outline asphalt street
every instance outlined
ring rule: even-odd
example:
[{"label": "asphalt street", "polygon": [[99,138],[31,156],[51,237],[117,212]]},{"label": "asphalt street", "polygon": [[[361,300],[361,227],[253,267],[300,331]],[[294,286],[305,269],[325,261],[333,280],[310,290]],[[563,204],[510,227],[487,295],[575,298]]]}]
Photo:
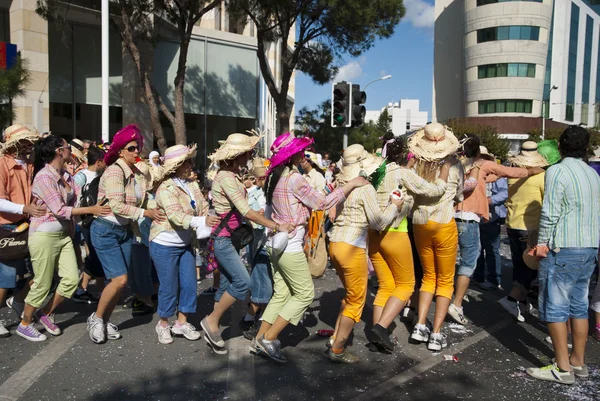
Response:
[{"label": "asphalt street", "polygon": [[[223,336],[229,348],[229,355],[215,355],[203,340],[192,342],[178,337],[172,345],[159,345],[154,329],[157,315],[133,318],[129,310],[118,306],[113,319],[123,333],[123,339],[96,346],[88,339],[85,327],[86,318],[93,310],[92,306],[65,302],[55,318],[63,331],[62,335],[41,343],[28,342],[14,334],[18,323],[15,314],[7,308],[0,309],[0,319],[6,320],[13,336],[0,340],[0,400],[230,400],[440,400],[544,400],[591,401],[600,399],[600,344],[590,338],[587,357],[592,377],[569,386],[537,381],[526,376],[525,367],[548,365],[552,356],[552,347],[543,340],[548,333],[534,311],[524,323],[518,323],[495,302],[504,294],[499,291],[483,291],[474,286],[469,290],[470,302],[465,304],[465,313],[471,322],[465,327],[448,322],[444,330],[448,336],[449,348],[438,354],[431,354],[424,345],[409,344],[410,326],[397,320],[393,336],[399,344],[391,355],[372,352],[367,348],[371,311],[367,306],[361,323],[357,325],[351,350],[362,359],[357,365],[338,365],[330,363],[326,356],[325,339],[315,333],[320,329],[329,329],[334,325],[343,291],[334,270],[328,270],[324,277],[315,281],[316,298],[298,327],[286,329],[281,338],[289,363],[282,365],[248,353],[249,342],[241,336],[238,324],[244,310],[241,302],[224,317]],[[198,328],[200,319],[213,307],[211,297],[199,296],[199,310],[192,322]],[[509,288],[511,279],[510,262],[505,258],[504,288]],[[445,360],[447,355],[458,357],[458,362]],[[210,283],[206,281],[199,285],[199,292]],[[372,304],[372,290],[366,305]]]}]

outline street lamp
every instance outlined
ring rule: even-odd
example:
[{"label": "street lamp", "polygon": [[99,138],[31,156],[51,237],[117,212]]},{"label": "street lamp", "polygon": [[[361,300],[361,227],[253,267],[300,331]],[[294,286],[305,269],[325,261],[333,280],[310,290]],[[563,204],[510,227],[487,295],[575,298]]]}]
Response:
[{"label": "street lamp", "polygon": [[546,139],[545,138],[545,122],[546,118],[545,116],[546,100],[549,102],[550,98],[550,95],[552,91],[557,89],[559,88],[555,85],[554,85],[550,88],[549,93],[547,99],[546,98],[543,102],[542,107],[543,105],[542,116],[542,140]]},{"label": "street lamp", "polygon": [[387,75],[380,78],[374,80],[368,83],[363,89],[364,92],[368,86],[373,83],[378,81],[387,80],[392,78],[392,75]]}]

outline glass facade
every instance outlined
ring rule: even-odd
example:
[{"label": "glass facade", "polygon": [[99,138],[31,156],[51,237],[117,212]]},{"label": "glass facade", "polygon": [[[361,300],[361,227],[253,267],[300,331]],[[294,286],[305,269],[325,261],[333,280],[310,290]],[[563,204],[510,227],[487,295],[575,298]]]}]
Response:
[{"label": "glass facade", "polygon": [[494,27],[481,29],[477,31],[477,42],[482,43],[491,41],[506,40],[526,40],[539,41],[539,27],[531,26],[502,26],[500,27]]},{"label": "glass facade", "polygon": [[514,99],[499,99],[495,100],[478,101],[478,110],[479,114],[504,113],[519,113],[532,114],[532,100]]},{"label": "glass facade", "polygon": [[571,5],[570,34],[569,39],[568,67],[566,106],[565,115],[565,120],[569,121],[573,121],[574,117],[575,91],[577,67],[577,52],[578,40],[579,20],[580,10],[578,6],[573,3]]},{"label": "glass facade", "polygon": [[0,8],[0,42],[10,42],[10,27],[9,25],[10,21],[9,10]]},{"label": "glass facade", "polygon": [[506,2],[516,1],[535,2],[541,3],[544,1],[542,0],[477,0],[477,6],[481,6],[489,4],[499,3]]},{"label": "glass facade", "polygon": [[553,46],[553,42],[554,10],[553,6],[552,13],[551,22],[549,31],[548,52],[547,51],[546,66],[544,80],[543,96],[542,107],[542,113],[545,118],[549,118],[549,104],[550,90],[552,86],[551,82],[552,60]]},{"label": "glass facade", "polygon": [[500,64],[491,64],[478,66],[478,79],[500,77],[529,77],[534,78],[536,66],[535,64],[521,63],[504,63]]},{"label": "glass facade", "polygon": [[582,107],[581,123],[586,124],[588,123],[588,105],[590,102],[590,82],[591,68],[592,50],[593,34],[594,22],[592,17],[588,15],[586,19],[585,38],[584,63],[583,68],[583,79],[581,103],[585,107]]}]

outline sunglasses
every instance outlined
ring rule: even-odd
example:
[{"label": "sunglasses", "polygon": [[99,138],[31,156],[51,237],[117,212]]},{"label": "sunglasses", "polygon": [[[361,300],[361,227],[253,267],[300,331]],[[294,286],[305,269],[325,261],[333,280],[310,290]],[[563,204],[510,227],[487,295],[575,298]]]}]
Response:
[{"label": "sunglasses", "polygon": [[69,145],[65,145],[67,146],[64,146],[56,148],[56,152],[57,151],[61,149],[67,149],[71,150],[71,146]]},{"label": "sunglasses", "polygon": [[130,146],[124,149],[128,150],[127,151],[132,153],[136,151],[139,151],[139,147],[134,145],[132,146]]}]

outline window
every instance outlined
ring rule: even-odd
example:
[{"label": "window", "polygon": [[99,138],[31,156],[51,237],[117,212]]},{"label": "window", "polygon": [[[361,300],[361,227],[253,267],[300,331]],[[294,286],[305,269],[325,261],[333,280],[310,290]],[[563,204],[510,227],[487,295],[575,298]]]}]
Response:
[{"label": "window", "polygon": [[539,41],[539,27],[531,26],[502,26],[500,27],[485,28],[477,31],[477,39],[478,43],[501,40],[528,40]]},{"label": "window", "polygon": [[489,4],[501,3],[504,2],[517,1],[536,2],[541,3],[544,1],[542,0],[477,0],[477,6],[483,6]]},{"label": "window", "polygon": [[536,66],[535,64],[521,63],[504,63],[500,64],[493,64],[483,65],[478,67],[478,79],[500,77],[528,77],[535,78],[535,72]]},{"label": "window", "polygon": [[410,131],[411,127],[411,126],[410,122],[407,122],[406,125],[406,130],[409,131]]},{"label": "window", "polygon": [[504,113],[515,113],[532,114],[532,100],[512,99],[506,100],[500,99],[498,100],[494,100],[478,101],[478,108],[479,114]]},{"label": "window", "polygon": [[577,56],[578,38],[579,24],[580,10],[578,6],[573,3],[571,5],[571,13],[569,41],[568,64],[567,87],[565,118],[568,121],[573,121],[574,114],[575,92],[577,69]]}]

